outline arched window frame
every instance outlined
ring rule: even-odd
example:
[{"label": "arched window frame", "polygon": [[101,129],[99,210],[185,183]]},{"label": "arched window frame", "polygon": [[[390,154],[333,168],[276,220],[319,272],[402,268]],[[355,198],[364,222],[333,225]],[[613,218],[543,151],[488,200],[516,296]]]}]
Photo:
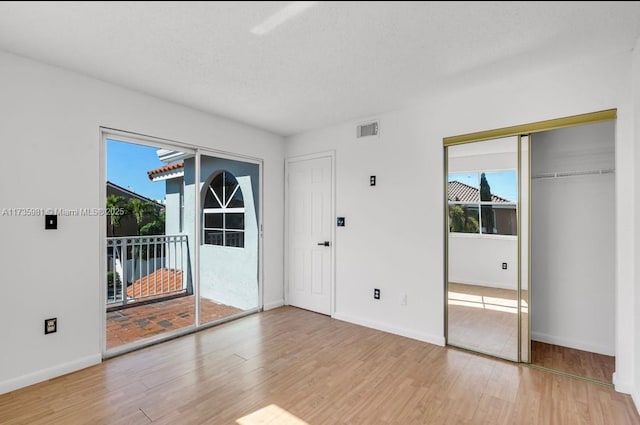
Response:
[{"label": "arched window frame", "polygon": [[240,248],[244,248],[245,214],[244,197],[239,183],[233,174],[224,170],[215,174],[206,188],[203,199],[202,220],[202,240],[204,244]]}]

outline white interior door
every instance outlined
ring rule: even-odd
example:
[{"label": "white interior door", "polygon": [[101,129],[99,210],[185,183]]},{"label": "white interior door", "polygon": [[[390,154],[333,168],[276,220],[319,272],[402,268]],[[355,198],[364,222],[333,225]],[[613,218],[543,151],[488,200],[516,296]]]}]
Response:
[{"label": "white interior door", "polygon": [[288,304],[328,315],[331,315],[331,291],[333,270],[332,257],[333,244],[332,237],[332,158],[328,156],[289,162],[287,179],[288,183],[287,215],[288,219]]}]

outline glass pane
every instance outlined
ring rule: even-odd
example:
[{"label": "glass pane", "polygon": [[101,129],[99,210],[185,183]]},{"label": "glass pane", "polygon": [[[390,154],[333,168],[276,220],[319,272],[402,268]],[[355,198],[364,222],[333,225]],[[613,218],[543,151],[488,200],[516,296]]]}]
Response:
[{"label": "glass pane", "polygon": [[[219,207],[222,207],[221,203],[224,203],[224,199],[223,188],[225,177],[225,172],[220,172],[212,181],[210,185],[212,187],[220,203],[216,201]],[[205,177],[203,172],[202,178]]]},{"label": "glass pane", "polygon": [[226,225],[226,229],[244,229],[244,213],[226,213],[225,216]]},{"label": "glass pane", "polygon": [[226,231],[225,234],[225,238],[226,246],[233,247],[240,247],[240,248],[244,247],[244,232],[240,232]]},{"label": "glass pane", "polygon": [[204,243],[210,245],[224,245],[224,242],[223,231],[219,230],[205,230],[204,235]]},{"label": "glass pane", "polygon": [[[201,195],[207,182],[212,181],[223,205],[217,214],[210,211],[204,211],[203,230],[204,237],[199,248],[200,252],[199,272],[200,282],[200,324],[205,324],[236,316],[259,307],[259,249],[258,212],[260,169],[259,165],[231,159],[205,155],[201,155]],[[230,212],[228,208],[244,208],[244,212]]]},{"label": "glass pane", "polygon": [[449,204],[449,230],[453,233],[479,233],[480,228],[479,225],[479,210],[477,204]]},{"label": "glass pane", "polygon": [[221,208],[221,204],[218,201],[214,195],[212,186],[211,186],[207,188],[205,196],[203,208]]},{"label": "glass pane", "polygon": [[477,203],[480,201],[479,192],[479,177],[477,173],[451,173],[448,177],[448,200],[458,202],[473,202]]},{"label": "glass pane", "polygon": [[515,204],[495,204],[491,205],[482,205],[482,234],[488,234],[511,235],[517,235],[517,212]]},{"label": "glass pane", "polygon": [[243,208],[244,206],[244,202],[242,190],[239,188],[235,193],[230,201],[227,206],[229,208]]},{"label": "glass pane", "polygon": [[496,202],[507,202],[516,203],[518,200],[518,191],[517,172],[514,168],[513,170],[486,172],[481,173],[480,178],[480,193],[481,201]]},{"label": "glass pane", "polygon": [[[139,220],[135,219],[134,214],[107,217],[107,236],[106,351],[125,346],[133,348],[151,339],[175,336],[180,329],[195,325],[195,301],[191,267],[194,221],[193,207],[195,190],[185,182],[193,181],[194,159],[187,152],[169,151],[154,146],[135,144],[111,138],[107,143],[107,205],[116,210],[120,208],[135,212]],[[182,169],[185,177],[174,175],[167,179],[167,173],[172,173],[177,169]],[[183,158],[181,163],[172,162],[176,156]]]},{"label": "glass pane", "polygon": [[223,229],[223,213],[204,213],[204,227],[207,229]]},{"label": "glass pane", "polygon": [[224,191],[224,204],[227,205],[234,191],[238,185],[237,181],[233,174],[229,172],[224,173],[225,177],[224,186],[225,186]]}]

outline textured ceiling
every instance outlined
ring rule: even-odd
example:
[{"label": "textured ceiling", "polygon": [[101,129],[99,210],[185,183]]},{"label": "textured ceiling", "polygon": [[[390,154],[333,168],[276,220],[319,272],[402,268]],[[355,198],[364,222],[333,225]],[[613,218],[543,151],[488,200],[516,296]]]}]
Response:
[{"label": "textured ceiling", "polygon": [[398,108],[415,99],[450,85],[468,84],[480,78],[495,78],[547,65],[632,49],[640,33],[640,2],[321,2],[262,36],[253,34],[252,29],[292,2],[0,2],[0,49],[69,69],[191,107],[248,123],[285,136]]}]

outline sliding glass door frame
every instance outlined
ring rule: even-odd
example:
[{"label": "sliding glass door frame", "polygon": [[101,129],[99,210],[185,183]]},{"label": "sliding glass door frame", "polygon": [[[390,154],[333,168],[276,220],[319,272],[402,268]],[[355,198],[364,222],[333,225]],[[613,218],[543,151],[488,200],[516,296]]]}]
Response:
[{"label": "sliding glass door frame", "polygon": [[99,285],[99,332],[102,357],[105,359],[214,326],[227,321],[262,311],[264,303],[263,272],[263,169],[264,161],[259,158],[206,148],[174,141],[106,127],[99,127],[100,154],[99,169],[99,194],[100,200],[99,205],[102,211],[106,211],[106,147],[108,139],[163,149],[179,151],[194,157],[194,182],[201,182],[200,160],[203,155],[251,163],[258,166],[258,207],[257,214],[258,236],[257,270],[258,294],[258,307],[203,324],[200,319],[200,275],[201,211],[200,183],[194,184],[193,232],[194,236],[193,262],[194,268],[192,274],[195,304],[194,324],[136,342],[123,345],[107,350],[106,305],[107,278],[107,253],[106,242],[107,216],[104,214],[99,217],[100,256]]},{"label": "sliding glass door frame", "polygon": [[[263,218],[263,159],[204,148],[197,148],[195,155],[195,180],[196,184],[195,205],[195,215],[194,219],[195,227],[195,232],[194,243],[196,247],[194,259],[194,277],[197,283],[196,298],[196,320],[198,329],[202,329],[217,325],[232,320],[264,310],[263,261],[263,226],[262,222]],[[200,315],[200,268],[200,257],[202,242],[202,200],[201,193],[202,189],[200,186],[202,181],[201,170],[201,161],[203,156],[205,156],[244,162],[256,165],[258,166],[258,208],[257,212],[258,238],[257,237],[258,245],[258,268],[257,272],[258,290],[258,306],[254,308],[246,310],[236,314],[213,321],[202,323]]]}]

